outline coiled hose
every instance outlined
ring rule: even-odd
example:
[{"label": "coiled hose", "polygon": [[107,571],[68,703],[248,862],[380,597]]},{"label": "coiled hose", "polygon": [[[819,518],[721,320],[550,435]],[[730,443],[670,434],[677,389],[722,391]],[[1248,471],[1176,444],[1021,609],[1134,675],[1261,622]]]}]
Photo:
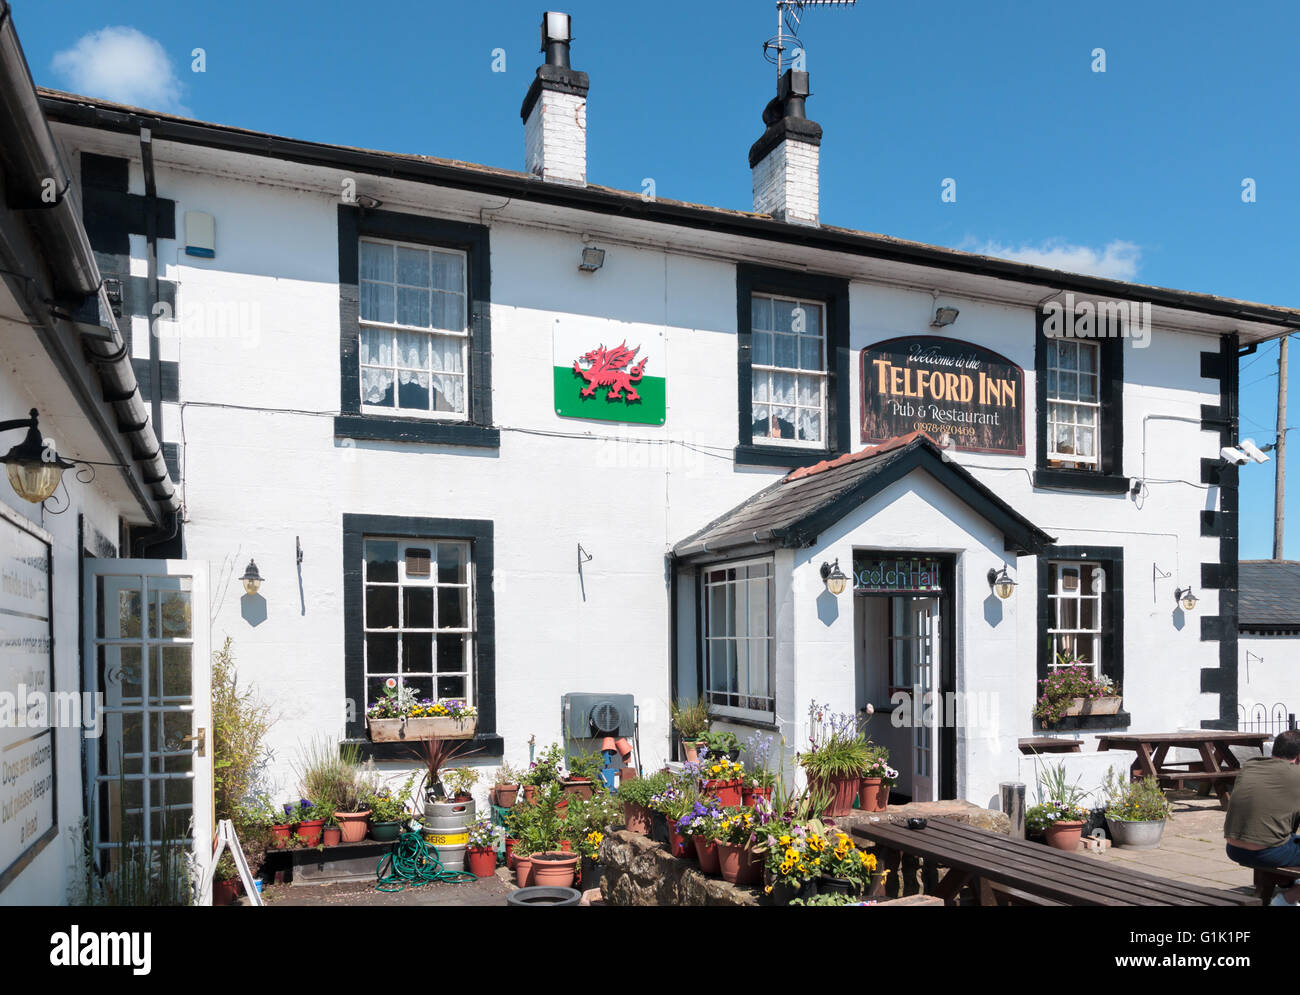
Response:
[{"label": "coiled hose", "polygon": [[475,875],[466,871],[446,870],[439,857],[436,848],[428,846],[419,832],[402,832],[390,852],[380,859],[376,868],[377,882],[376,889],[381,892],[399,892],[409,887],[416,887],[435,882],[461,884],[476,881]]}]

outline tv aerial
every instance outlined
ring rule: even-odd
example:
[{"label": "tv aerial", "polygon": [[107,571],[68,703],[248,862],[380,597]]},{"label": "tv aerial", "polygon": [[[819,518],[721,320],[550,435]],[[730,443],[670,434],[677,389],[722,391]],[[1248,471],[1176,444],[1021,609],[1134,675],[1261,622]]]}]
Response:
[{"label": "tv aerial", "polygon": [[776,67],[778,81],[786,68],[803,68],[804,45],[797,35],[805,9],[832,7],[854,7],[857,0],[777,0],[778,33],[763,43],[764,57]]}]

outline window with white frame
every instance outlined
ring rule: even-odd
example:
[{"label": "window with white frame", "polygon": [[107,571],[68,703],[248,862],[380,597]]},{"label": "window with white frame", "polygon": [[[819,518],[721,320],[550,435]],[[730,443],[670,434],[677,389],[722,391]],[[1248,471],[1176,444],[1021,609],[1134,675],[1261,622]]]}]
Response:
[{"label": "window with white frame", "polygon": [[1097,678],[1103,675],[1101,649],[1106,621],[1103,605],[1106,588],[1105,570],[1100,564],[1087,562],[1051,561],[1048,565],[1048,580],[1050,656],[1048,662],[1049,673],[1062,666],[1078,664],[1089,667]]},{"label": "window with white frame", "polygon": [[1068,339],[1054,338],[1047,342],[1047,379],[1046,396],[1048,404],[1047,458],[1050,465],[1086,469],[1099,469],[1100,389],[1100,349],[1097,343]]},{"label": "window with white frame", "polygon": [[722,712],[774,714],[775,709],[772,675],[773,568],[771,561],[754,561],[706,568],[702,575],[703,624],[705,664],[705,697],[712,707]]},{"label": "window with white frame", "polygon": [[752,344],[752,397],[753,439],[797,446],[821,447],[826,445],[827,369],[824,305],[818,302],[754,293],[751,303]]},{"label": "window with white frame", "polygon": [[362,238],[359,247],[360,386],[362,410],[434,418],[463,419],[467,417],[467,354],[469,342],[467,295],[467,264],[465,252],[417,244]]},{"label": "window with white frame", "polygon": [[414,688],[418,698],[473,700],[474,618],[470,543],[432,540],[405,540],[367,537],[364,541],[364,676],[367,702],[382,697],[387,680],[395,678],[398,686]]}]

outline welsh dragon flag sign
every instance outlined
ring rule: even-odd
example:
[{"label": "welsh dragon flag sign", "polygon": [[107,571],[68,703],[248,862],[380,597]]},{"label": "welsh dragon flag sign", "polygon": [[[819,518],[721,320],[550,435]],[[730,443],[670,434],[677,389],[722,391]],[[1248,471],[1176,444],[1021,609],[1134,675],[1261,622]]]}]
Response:
[{"label": "welsh dragon flag sign", "polygon": [[558,416],[655,425],[664,424],[666,416],[666,367],[663,328],[656,326],[577,317],[555,319],[553,335],[555,411]]}]

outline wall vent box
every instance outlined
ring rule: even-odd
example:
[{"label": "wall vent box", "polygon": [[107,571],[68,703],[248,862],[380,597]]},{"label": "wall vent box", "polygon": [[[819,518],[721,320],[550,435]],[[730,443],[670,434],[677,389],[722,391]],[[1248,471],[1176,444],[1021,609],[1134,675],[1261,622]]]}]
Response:
[{"label": "wall vent box", "polygon": [[187,255],[203,258],[215,258],[215,223],[212,215],[204,212],[195,212],[187,211],[184,215],[185,241],[185,251]]},{"label": "wall vent box", "polygon": [[607,735],[631,738],[634,731],[634,696],[627,694],[568,693],[562,697],[562,724],[565,736],[570,739],[600,738]]}]

